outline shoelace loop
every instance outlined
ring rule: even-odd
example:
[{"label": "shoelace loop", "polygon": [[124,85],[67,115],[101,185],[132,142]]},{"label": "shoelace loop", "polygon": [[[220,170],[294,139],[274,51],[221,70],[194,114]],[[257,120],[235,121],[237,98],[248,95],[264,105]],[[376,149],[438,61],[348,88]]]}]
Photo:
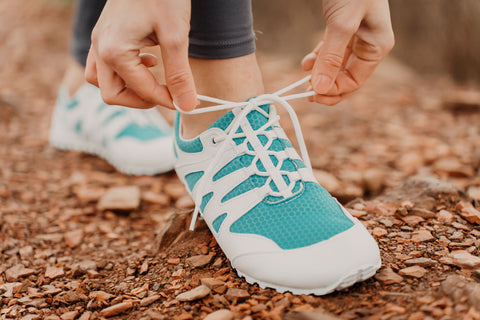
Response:
[{"label": "shoelace loop", "polygon": [[[238,129],[248,114],[255,108],[262,105],[273,103],[277,103],[283,107],[288,113],[293,124],[297,141],[299,146],[302,159],[307,168],[311,169],[311,165],[298,118],[293,108],[287,101],[290,100],[302,98],[315,95],[316,91],[311,91],[302,93],[287,95],[282,95],[301,85],[310,80],[311,76],[308,76],[295,82],[272,94],[262,94],[247,101],[239,102],[235,102],[224,100],[202,95],[197,95],[198,99],[208,102],[217,103],[217,105],[197,109],[190,111],[185,111],[181,109],[174,103],[175,109],[181,113],[190,115],[232,109],[239,107],[244,108],[236,117],[231,125],[230,133],[220,139],[229,141],[233,139]],[[195,196],[195,207],[189,229],[193,231],[199,212],[206,178],[210,176],[220,155],[223,153],[223,150],[229,143],[224,143],[210,163],[203,176],[197,183],[197,192]],[[281,183],[278,177],[272,178],[277,183]]]}]

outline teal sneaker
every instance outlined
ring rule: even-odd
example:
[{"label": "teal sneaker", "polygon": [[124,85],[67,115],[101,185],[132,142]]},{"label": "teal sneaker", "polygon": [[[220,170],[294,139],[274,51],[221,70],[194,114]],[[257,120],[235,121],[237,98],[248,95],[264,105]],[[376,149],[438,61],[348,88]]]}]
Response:
[{"label": "teal sneaker", "polygon": [[50,145],[63,150],[75,150],[97,155],[105,159],[119,171],[130,175],[154,175],[172,170],[175,159],[173,151],[173,140],[172,129],[155,108],[144,110],[108,105],[103,102],[99,88],[89,84],[85,84],[70,98],[65,87],[60,88],[56,105],[52,117],[50,132]]},{"label": "teal sneaker", "polygon": [[[381,265],[380,253],[376,242],[363,225],[344,208],[317,182],[313,174],[295,113],[286,100],[306,96],[312,93],[278,97],[287,90],[283,90],[278,93],[263,95],[241,103],[235,103],[214,99],[207,99],[224,105],[197,110],[196,113],[230,108],[234,108],[217,120],[204,132],[194,139],[186,140],[181,137],[181,119],[178,113],[174,125],[176,161],[175,170],[195,201],[196,207],[192,221],[192,227],[199,211],[233,267],[250,283],[257,283],[261,288],[270,287],[280,292],[289,291],[295,294],[308,294],[323,295],[371,277]],[[279,117],[274,106],[269,102],[276,102],[287,109],[297,130],[297,137],[303,157],[299,156],[279,124]]]}]

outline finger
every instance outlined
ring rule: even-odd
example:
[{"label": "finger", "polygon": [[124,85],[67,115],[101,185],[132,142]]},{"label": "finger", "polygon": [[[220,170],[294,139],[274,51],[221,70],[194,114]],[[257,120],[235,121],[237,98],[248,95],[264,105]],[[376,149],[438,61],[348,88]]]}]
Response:
[{"label": "finger", "polygon": [[312,76],[312,83],[314,90],[320,94],[324,94],[328,92],[333,84],[336,77],[342,66],[347,47],[356,29],[353,27],[347,27],[343,24],[335,23],[330,23],[327,26],[323,43],[319,49],[317,57],[313,67]]},{"label": "finger", "polygon": [[189,111],[194,109],[197,103],[195,86],[188,59],[188,35],[179,35],[171,32],[167,35],[163,34],[158,30],[157,34],[160,38],[160,43],[167,87],[173,99],[178,106],[184,110]]},{"label": "finger", "polygon": [[332,106],[340,102],[344,97],[340,95],[341,96],[330,96],[320,95],[316,95],[314,96],[313,97],[313,101],[317,103],[326,105],[331,106]]},{"label": "finger", "polygon": [[323,43],[323,41],[320,41],[311,53],[307,54],[303,59],[301,63],[302,67],[305,71],[311,71],[313,67],[319,51]]},{"label": "finger", "polygon": [[131,89],[126,87],[124,81],[106,64],[100,61],[97,65],[98,71],[98,82],[104,102],[110,105],[119,105],[137,108],[149,108],[155,105],[153,103],[146,101],[139,96]]},{"label": "finger", "polygon": [[[135,100],[138,106],[138,100],[131,97],[136,96],[151,104],[157,104],[171,108],[173,108],[172,100],[167,88],[156,81],[153,75],[142,62],[138,50],[124,50],[113,47],[111,48],[104,48],[100,51],[101,57],[118,76],[125,84],[128,90],[125,90],[125,96]],[[133,91],[134,94],[129,93]],[[120,54],[117,52],[123,52]],[[97,62],[97,68],[99,67]]]},{"label": "finger", "polygon": [[158,64],[158,60],[156,56],[152,54],[148,53],[141,53],[139,56],[141,60],[141,63],[147,67],[148,68],[150,68],[155,66]]},{"label": "finger", "polygon": [[92,50],[90,50],[87,57],[85,71],[85,77],[86,81],[98,87],[97,71],[94,53]]}]

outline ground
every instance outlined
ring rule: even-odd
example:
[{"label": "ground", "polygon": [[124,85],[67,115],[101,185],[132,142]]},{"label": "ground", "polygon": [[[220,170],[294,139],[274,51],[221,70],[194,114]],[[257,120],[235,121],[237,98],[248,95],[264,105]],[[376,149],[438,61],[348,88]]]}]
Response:
[{"label": "ground", "polygon": [[[173,172],[155,177],[130,177],[117,172],[103,160],[76,152],[61,152],[50,147],[47,139],[50,116],[68,56],[68,39],[72,8],[70,2],[51,0],[5,1],[0,2],[0,142],[0,319],[94,319],[111,316],[118,319],[200,319],[217,310],[224,310],[210,319],[426,319],[480,319],[480,194],[480,101],[471,89],[467,94],[444,77],[426,77],[418,74],[393,59],[386,60],[362,90],[336,107],[327,107],[299,101],[293,103],[301,122],[315,172],[321,183],[364,223],[376,238],[381,249],[383,265],[375,277],[345,290],[320,297],[277,292],[248,284],[234,272],[202,221],[195,232],[185,231],[193,203]],[[303,76],[295,59],[260,53],[267,91],[279,89]],[[106,193],[124,186],[130,186],[134,209],[119,213],[97,205]],[[207,286],[186,294],[195,300],[185,301],[183,293],[201,285]],[[283,118],[286,129],[291,134],[291,124]]]}]

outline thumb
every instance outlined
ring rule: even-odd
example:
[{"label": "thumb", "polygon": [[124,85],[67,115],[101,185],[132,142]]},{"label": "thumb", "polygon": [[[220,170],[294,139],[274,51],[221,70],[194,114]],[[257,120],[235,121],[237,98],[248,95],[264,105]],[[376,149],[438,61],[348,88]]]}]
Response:
[{"label": "thumb", "polygon": [[335,24],[328,24],[326,30],[323,42],[319,49],[313,68],[312,75],[312,86],[315,91],[320,94],[326,94],[331,89],[343,63],[347,47],[354,33],[355,28],[349,28]]},{"label": "thumb", "polygon": [[188,38],[186,35],[185,39],[181,38],[173,38],[173,41],[160,41],[160,45],[162,52],[162,56],[165,72],[165,78],[168,89],[175,103],[183,110],[190,111],[194,109],[196,105],[196,92],[193,78],[188,59]]}]

